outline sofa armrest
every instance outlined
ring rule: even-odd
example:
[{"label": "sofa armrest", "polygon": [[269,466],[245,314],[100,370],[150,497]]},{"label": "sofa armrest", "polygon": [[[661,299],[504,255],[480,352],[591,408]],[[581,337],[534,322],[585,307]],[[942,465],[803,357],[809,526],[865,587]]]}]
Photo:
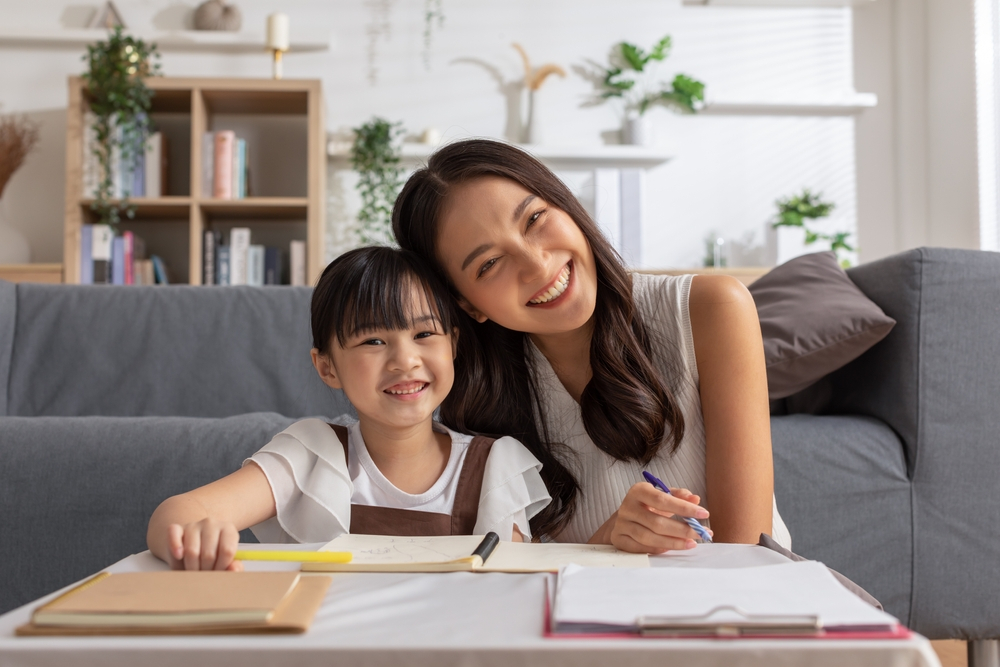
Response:
[{"label": "sofa armrest", "polygon": [[923,247],[849,270],[849,277],[898,324],[884,340],[856,360],[786,402],[791,412],[868,415],[884,421],[899,435],[905,446],[908,474],[913,484],[914,586],[910,626],[931,637],[991,638],[1000,636],[1000,580],[995,575],[995,565],[1000,559],[1000,538],[995,529],[1000,516],[1000,308],[1000,253]]},{"label": "sofa armrest", "polygon": [[167,497],[195,488],[237,470],[245,459],[295,420],[271,413],[259,413],[220,419],[164,417],[128,418],[98,417],[0,417],[0,553],[0,614],[93,573],[133,553],[145,550],[148,520],[156,506]]}]

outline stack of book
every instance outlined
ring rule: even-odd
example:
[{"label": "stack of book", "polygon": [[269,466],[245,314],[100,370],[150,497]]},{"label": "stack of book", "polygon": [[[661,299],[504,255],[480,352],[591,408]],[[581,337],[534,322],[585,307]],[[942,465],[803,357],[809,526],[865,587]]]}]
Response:
[{"label": "stack of book", "polygon": [[248,145],[245,139],[237,138],[233,131],[225,130],[214,132],[206,132],[202,137],[202,196],[229,200],[246,198],[249,193]]},{"label": "stack of book", "polygon": [[108,225],[83,225],[81,229],[80,254],[80,284],[148,285],[169,283],[166,268],[161,258],[155,255],[147,259],[144,240],[130,231],[125,231],[119,236],[115,236],[112,228]]},{"label": "stack of book", "polygon": [[[165,136],[160,132],[152,132],[129,151],[127,156],[117,147],[112,152],[110,163],[112,187],[111,197],[119,199],[129,197],[162,197],[168,193],[168,146]],[[84,196],[95,197],[104,175],[96,153],[97,139],[93,126],[95,117],[91,111],[84,115],[82,178]],[[121,127],[116,127],[111,130],[118,136],[120,145],[123,132]]]},{"label": "stack of book", "polygon": [[[286,284],[282,274],[282,248],[251,244],[251,232],[249,228],[232,228],[229,235],[229,243],[225,244],[221,232],[206,231],[203,244],[203,268],[202,283],[208,285],[244,285],[257,286]],[[293,285],[305,285],[305,241],[292,240],[289,247],[289,283]]]}]

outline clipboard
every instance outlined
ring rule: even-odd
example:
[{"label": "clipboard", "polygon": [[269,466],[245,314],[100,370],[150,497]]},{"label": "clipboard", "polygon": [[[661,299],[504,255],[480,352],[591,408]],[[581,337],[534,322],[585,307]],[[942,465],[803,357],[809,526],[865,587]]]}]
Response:
[{"label": "clipboard", "polygon": [[796,636],[819,636],[823,629],[818,615],[771,615],[751,614],[736,605],[719,605],[703,615],[689,616],[642,616],[637,619],[637,626],[640,635],[651,637],[714,637],[718,638]]}]

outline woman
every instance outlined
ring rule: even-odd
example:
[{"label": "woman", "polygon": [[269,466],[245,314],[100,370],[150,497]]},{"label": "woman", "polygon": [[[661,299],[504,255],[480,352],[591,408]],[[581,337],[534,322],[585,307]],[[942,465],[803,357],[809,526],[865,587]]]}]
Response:
[{"label": "woman", "polygon": [[[740,282],[725,276],[676,277],[631,275],[574,196],[553,173],[523,151],[499,142],[472,139],[442,148],[406,184],[393,210],[393,229],[399,244],[429,260],[453,290],[464,312],[458,361],[469,366],[442,407],[443,415],[465,414],[461,428],[485,434],[507,433],[524,443],[543,464],[542,474],[554,502],[533,520],[533,532],[560,540],[610,543],[623,550],[654,553],[694,547],[695,531],[670,516],[709,518],[717,541],[756,543],[761,533],[771,534],[787,547],[791,541],[774,504],[766,379],[760,331],[752,298]],[[676,489],[668,496],[641,480],[645,468]]]}]

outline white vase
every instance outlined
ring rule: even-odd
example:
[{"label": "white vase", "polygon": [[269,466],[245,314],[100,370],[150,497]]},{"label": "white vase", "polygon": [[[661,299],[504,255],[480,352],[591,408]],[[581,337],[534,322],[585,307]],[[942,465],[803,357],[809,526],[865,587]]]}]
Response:
[{"label": "white vase", "polygon": [[527,119],[524,132],[524,143],[529,144],[537,145],[544,143],[544,137],[541,125],[539,110],[540,102],[539,103],[540,91],[528,89],[528,98]]},{"label": "white vase", "polygon": [[622,128],[623,141],[625,144],[641,146],[650,146],[654,143],[652,125],[648,116],[644,115],[636,115],[626,117]]},{"label": "white vase", "polygon": [[30,246],[25,236],[17,229],[11,226],[4,198],[0,197],[0,264],[22,264],[30,262]]}]

